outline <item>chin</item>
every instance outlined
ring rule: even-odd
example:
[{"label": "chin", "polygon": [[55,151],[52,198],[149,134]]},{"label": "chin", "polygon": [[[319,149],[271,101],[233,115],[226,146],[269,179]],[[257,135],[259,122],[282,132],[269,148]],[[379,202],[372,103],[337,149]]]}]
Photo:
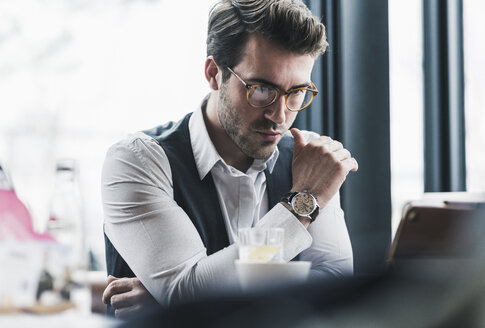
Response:
[{"label": "chin", "polygon": [[265,160],[269,159],[272,155],[276,146],[276,145],[277,144],[273,145],[269,148],[268,147],[264,147],[269,149],[261,149],[258,151],[253,153],[254,156],[250,156],[255,159]]}]

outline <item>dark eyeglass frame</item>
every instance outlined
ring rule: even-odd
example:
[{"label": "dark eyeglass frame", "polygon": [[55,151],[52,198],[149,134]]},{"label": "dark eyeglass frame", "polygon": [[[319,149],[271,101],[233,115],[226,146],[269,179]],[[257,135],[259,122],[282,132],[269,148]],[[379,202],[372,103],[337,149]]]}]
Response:
[{"label": "dark eyeglass frame", "polygon": [[[245,81],[240,77],[230,68],[226,67],[243,85],[247,90],[246,95],[246,99],[249,105],[255,108],[262,108],[267,107],[274,103],[280,96],[282,93],[285,98],[285,105],[288,110],[294,112],[298,112],[308,107],[312,102],[314,98],[318,93],[318,91],[313,83],[314,82],[310,82],[311,87],[294,88],[287,91],[282,90],[278,88],[259,83],[249,83]],[[268,104],[260,106],[252,104],[249,99],[251,90],[260,86],[276,91],[275,96]],[[289,108],[287,103],[289,95],[297,91],[302,91],[302,90],[306,91],[311,92],[312,96],[308,103],[304,106],[299,109],[293,109]]]}]

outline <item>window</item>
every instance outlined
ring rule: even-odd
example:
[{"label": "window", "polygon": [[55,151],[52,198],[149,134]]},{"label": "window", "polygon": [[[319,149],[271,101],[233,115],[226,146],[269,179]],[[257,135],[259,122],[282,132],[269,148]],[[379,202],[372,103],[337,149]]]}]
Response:
[{"label": "window", "polygon": [[49,195],[53,182],[56,158],[72,157],[78,160],[88,228],[89,243],[103,264],[102,212],[100,190],[101,168],[107,148],[128,133],[153,127],[169,120],[175,120],[195,109],[209,90],[203,74],[208,11],[213,0],[194,1],[189,4],[177,1],[110,0],[106,1],[23,0],[0,2],[0,118],[0,161],[10,172],[18,194],[30,207],[36,227],[41,230],[48,218]]},{"label": "window", "polygon": [[407,201],[421,198],[424,188],[423,175],[423,79],[422,60],[423,56],[422,41],[422,0],[389,0],[389,45],[390,67],[390,122],[391,144],[391,183],[392,205],[392,228],[393,234],[399,223],[402,207]]},{"label": "window", "polygon": [[465,73],[465,114],[466,136],[466,148],[467,190],[471,192],[485,192],[485,158],[484,154],[485,146],[485,67],[484,63],[485,53],[485,44],[483,41],[483,31],[485,31],[485,22],[482,17],[485,12],[485,2],[474,0],[463,0],[464,30],[464,51]]}]

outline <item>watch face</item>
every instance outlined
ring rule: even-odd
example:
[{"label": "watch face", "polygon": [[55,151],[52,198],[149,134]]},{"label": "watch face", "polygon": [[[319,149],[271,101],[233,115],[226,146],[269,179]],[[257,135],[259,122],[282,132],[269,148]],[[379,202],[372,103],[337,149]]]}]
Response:
[{"label": "watch face", "polygon": [[296,213],[300,215],[308,215],[312,213],[315,209],[316,207],[316,203],[314,198],[311,194],[303,192],[299,193],[293,197],[292,202],[293,207]]}]

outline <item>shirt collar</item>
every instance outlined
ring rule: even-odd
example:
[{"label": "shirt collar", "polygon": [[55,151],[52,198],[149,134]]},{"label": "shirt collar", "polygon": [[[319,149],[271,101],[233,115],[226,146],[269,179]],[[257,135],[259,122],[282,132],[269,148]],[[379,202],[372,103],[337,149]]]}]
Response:
[{"label": "shirt collar", "polygon": [[[227,165],[218,153],[212,141],[209,136],[205,123],[203,115],[203,111],[205,111],[209,97],[209,95],[204,98],[204,99],[198,109],[194,112],[189,121],[189,130],[192,149],[199,176],[201,180],[208,174],[217,163],[220,163],[227,168]],[[278,158],[279,154],[278,146],[268,160],[255,159],[249,170],[262,171],[267,168],[271,174]]]}]

